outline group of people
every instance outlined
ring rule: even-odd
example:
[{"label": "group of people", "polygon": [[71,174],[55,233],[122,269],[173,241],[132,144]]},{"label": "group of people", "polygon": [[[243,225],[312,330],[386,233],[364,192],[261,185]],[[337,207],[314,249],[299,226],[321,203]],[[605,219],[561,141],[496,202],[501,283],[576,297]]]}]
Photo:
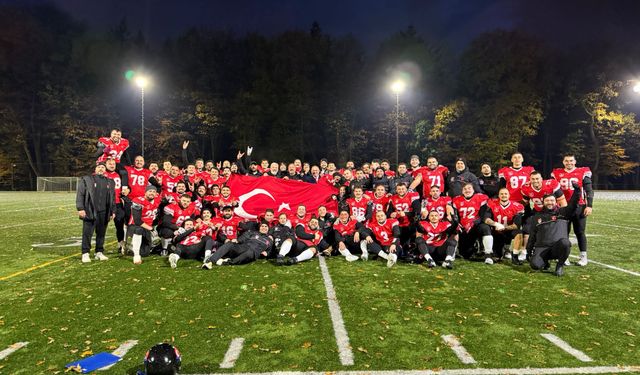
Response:
[{"label": "group of people", "polygon": [[[434,157],[428,157],[423,167],[417,155],[412,155],[408,164],[400,162],[393,171],[388,160],[373,160],[358,167],[350,160],[341,168],[323,158],[316,166],[297,159],[290,164],[251,159],[252,147],[238,153],[237,160],[218,163],[197,158],[192,164],[187,157],[188,142],[183,143],[183,168],[164,160],[162,167],[152,162],[147,167],[143,156],[136,156],[132,163],[124,163],[128,142],[118,129],[113,129],[109,137],[99,138],[95,174],[81,178],[77,193],[77,209],[83,225],[82,262],[90,262],[91,237],[96,233],[95,260],[104,260],[104,237],[108,222],[113,219],[121,254],[132,252],[135,265],[154,252],[166,257],[174,269],[181,259],[202,259],[202,268],[249,263],[260,258],[268,258],[278,265],[290,265],[309,260],[318,254],[343,256],[348,262],[380,258],[391,268],[398,260],[452,268],[456,258],[477,259],[489,264],[508,259],[516,266],[528,261],[533,269],[549,269],[551,260],[557,260],[555,274],[561,277],[570,252],[569,231],[572,226],[581,252],[577,265],[587,266],[586,218],[592,213],[593,193],[589,167],[577,167],[574,154],[563,155],[563,168],[554,169],[548,180],[532,167],[525,165],[521,152],[511,154],[511,165],[500,169],[496,177],[489,164],[482,164],[478,176],[470,172],[463,158],[457,159],[451,171]],[[277,207],[267,209],[252,221],[234,215],[239,200],[226,182],[234,173],[260,178],[266,176],[334,186],[338,209],[333,212],[322,206],[310,213],[303,204],[295,208],[295,213],[277,212]],[[127,247],[126,237],[132,239]]]}]

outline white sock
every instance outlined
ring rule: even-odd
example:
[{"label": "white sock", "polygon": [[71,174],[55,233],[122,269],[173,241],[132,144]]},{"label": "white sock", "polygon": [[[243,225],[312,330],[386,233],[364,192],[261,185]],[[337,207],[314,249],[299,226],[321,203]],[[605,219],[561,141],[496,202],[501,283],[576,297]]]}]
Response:
[{"label": "white sock", "polygon": [[349,250],[345,248],[346,249],[339,249],[340,254],[346,257],[346,256],[351,255],[352,255]]},{"label": "white sock", "polygon": [[290,251],[292,246],[292,242],[290,241],[285,241],[281,246],[279,253],[279,255],[284,256],[286,256]]},{"label": "white sock", "polygon": [[384,259],[388,259],[388,254],[381,250],[378,254],[378,256],[379,256]]},{"label": "white sock", "polygon": [[212,252],[210,251],[212,250],[205,250],[205,257],[204,255],[205,260],[210,256]]},{"label": "white sock", "polygon": [[124,248],[126,244],[127,243],[123,240],[124,241],[119,241],[119,246],[122,248]]},{"label": "white sock", "polygon": [[450,262],[450,261],[454,261],[455,258],[449,255],[447,255],[445,259],[445,261]]},{"label": "white sock", "polygon": [[296,259],[298,262],[302,262],[313,258],[314,254],[313,250],[309,249],[305,250],[301,253],[301,254],[296,257]]},{"label": "white sock", "polygon": [[526,260],[526,250],[520,250],[520,252],[518,256],[518,258],[521,262],[522,261]]},{"label": "white sock", "polygon": [[587,257],[587,252],[585,251],[580,251],[580,256],[583,257]]},{"label": "white sock", "polygon": [[168,247],[171,242],[171,239],[167,239],[163,238],[161,240],[162,248],[163,250],[167,250]]},{"label": "white sock", "polygon": [[428,253],[424,255],[425,259],[428,260],[433,260],[430,254],[428,254]]},{"label": "white sock", "polygon": [[484,252],[485,254],[489,254],[493,253],[492,246],[493,248],[493,237],[489,235],[490,236],[483,236],[482,239],[483,244],[484,248]]},{"label": "white sock", "polygon": [[360,248],[362,251],[364,253],[368,251],[367,249],[367,245],[365,240],[361,240],[363,241],[360,241]]},{"label": "white sock", "polygon": [[134,256],[139,256],[140,254],[140,249],[142,241],[142,235],[136,234],[135,233],[132,237],[132,249]]}]

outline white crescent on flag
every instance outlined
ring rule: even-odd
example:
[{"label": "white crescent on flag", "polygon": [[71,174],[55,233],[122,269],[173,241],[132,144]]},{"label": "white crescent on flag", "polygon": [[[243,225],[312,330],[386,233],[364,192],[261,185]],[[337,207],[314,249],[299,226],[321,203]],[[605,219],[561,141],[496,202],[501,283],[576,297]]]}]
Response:
[{"label": "white crescent on flag", "polygon": [[275,203],[275,198],[267,191],[263,189],[258,188],[244,194],[239,197],[239,203],[238,207],[234,209],[235,214],[241,217],[248,219],[254,219],[258,216],[250,214],[243,209],[243,204],[252,197],[260,194],[265,195],[271,198]]}]

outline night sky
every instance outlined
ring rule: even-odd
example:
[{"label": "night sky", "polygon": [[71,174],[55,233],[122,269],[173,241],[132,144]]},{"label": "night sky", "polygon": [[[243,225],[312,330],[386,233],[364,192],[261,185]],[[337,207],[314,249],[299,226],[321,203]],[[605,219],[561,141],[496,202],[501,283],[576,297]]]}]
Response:
[{"label": "night sky", "polygon": [[[159,44],[168,37],[176,36],[190,27],[202,27],[233,30],[239,34],[254,32],[270,35],[289,29],[308,29],[313,21],[317,21],[324,32],[334,35],[353,34],[371,51],[388,36],[412,24],[424,38],[446,44],[454,51],[461,51],[477,34],[498,28],[509,29],[520,28],[559,46],[573,45],[596,39],[616,40],[640,36],[640,1],[548,0],[523,1],[513,0],[337,0],[310,1],[302,0],[234,0],[230,1],[206,0],[49,0],[81,21],[92,31],[106,31],[125,17],[133,33],[141,30],[152,44]],[[17,1],[0,0],[0,3],[36,4],[46,2],[39,0]]]}]

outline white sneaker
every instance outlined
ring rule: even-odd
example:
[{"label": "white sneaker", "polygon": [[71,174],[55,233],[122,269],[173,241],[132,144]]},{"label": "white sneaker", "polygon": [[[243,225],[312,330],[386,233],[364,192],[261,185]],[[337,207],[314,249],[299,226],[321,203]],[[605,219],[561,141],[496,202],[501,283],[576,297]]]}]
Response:
[{"label": "white sneaker", "polygon": [[565,261],[564,265],[567,266],[571,266],[571,263],[569,259],[567,258]]},{"label": "white sneaker", "polygon": [[484,262],[484,263],[489,265],[493,265],[494,263],[493,259],[489,257],[487,257]]},{"label": "white sneaker", "polygon": [[360,257],[363,261],[367,261],[368,259],[368,251],[364,251],[361,255]]},{"label": "white sneaker", "polygon": [[397,260],[397,255],[394,253],[390,253],[388,256],[387,263],[387,267],[391,268],[392,266],[396,264]]},{"label": "white sneaker", "polygon": [[178,260],[181,258],[176,254],[170,254],[168,258],[171,268],[177,268],[177,266]]},{"label": "white sneaker", "polygon": [[226,263],[231,259],[227,258],[223,258],[219,259],[216,263],[216,265],[221,266],[225,263]]},{"label": "white sneaker", "polygon": [[101,252],[97,252],[96,254],[95,252],[95,260],[104,261],[108,260],[108,257],[106,256]]},{"label": "white sneaker", "polygon": [[119,251],[122,255],[126,255],[126,242],[124,241],[120,241],[119,244]]},{"label": "white sneaker", "polygon": [[81,262],[84,263],[90,263],[91,261],[89,253],[83,253],[82,255]]},{"label": "white sneaker", "polygon": [[587,253],[581,253],[579,256],[579,260],[577,261],[577,265],[580,266],[586,266],[588,263]]},{"label": "white sneaker", "polygon": [[162,249],[160,255],[161,257],[165,257],[169,255],[168,250],[166,249]]},{"label": "white sneaker", "polygon": [[345,256],[346,261],[351,262],[358,260],[359,258],[358,256],[351,254],[349,254]]},{"label": "white sneaker", "polygon": [[505,252],[503,256],[503,258],[507,260],[511,260],[512,259],[512,255],[511,252]]},{"label": "white sneaker", "polygon": [[140,255],[134,255],[133,258],[133,263],[137,265],[142,264],[142,259]]}]

